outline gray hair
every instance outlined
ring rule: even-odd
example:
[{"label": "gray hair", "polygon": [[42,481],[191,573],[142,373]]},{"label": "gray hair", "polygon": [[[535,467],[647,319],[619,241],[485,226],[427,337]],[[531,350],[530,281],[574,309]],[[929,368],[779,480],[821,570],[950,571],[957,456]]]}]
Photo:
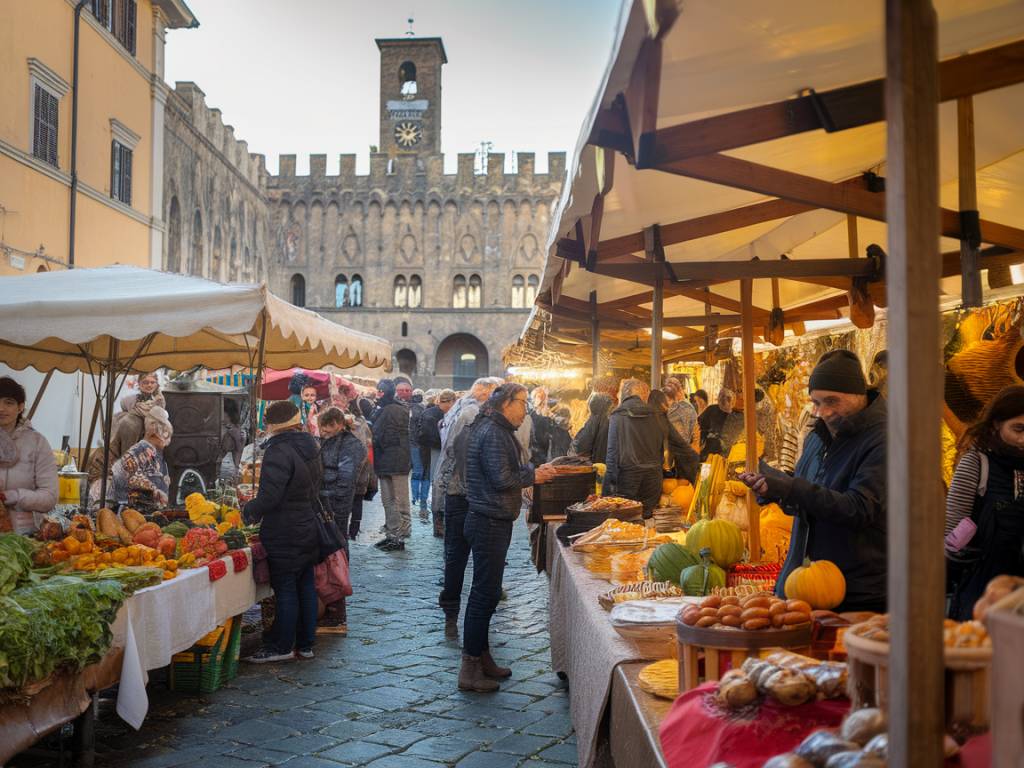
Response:
[{"label": "gray hair", "polygon": [[165,442],[169,442],[173,435],[173,427],[170,421],[168,412],[163,408],[159,406],[153,406],[149,411],[144,420],[145,432],[148,435],[155,435]]},{"label": "gray hair", "polygon": [[620,385],[619,400],[621,402],[632,396],[637,396],[644,400],[647,399],[650,393],[650,388],[648,384],[636,378],[627,378],[622,381]]}]

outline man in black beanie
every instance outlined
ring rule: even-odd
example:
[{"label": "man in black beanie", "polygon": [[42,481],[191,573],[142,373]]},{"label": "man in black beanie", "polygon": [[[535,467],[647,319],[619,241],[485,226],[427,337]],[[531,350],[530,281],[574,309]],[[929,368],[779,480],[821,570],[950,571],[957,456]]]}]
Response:
[{"label": "man in black beanie", "polygon": [[790,549],[775,589],[781,597],[786,577],[806,559],[833,561],[846,578],[846,598],[836,611],[886,611],[887,534],[886,529],[886,406],[884,397],[869,388],[858,356],[842,348],[823,355],[809,378],[809,395],[819,421],[807,438],[793,477],[761,464],[761,473],[740,473],[739,478],[757,493],[762,503],[777,502],[787,514],[794,516]]}]

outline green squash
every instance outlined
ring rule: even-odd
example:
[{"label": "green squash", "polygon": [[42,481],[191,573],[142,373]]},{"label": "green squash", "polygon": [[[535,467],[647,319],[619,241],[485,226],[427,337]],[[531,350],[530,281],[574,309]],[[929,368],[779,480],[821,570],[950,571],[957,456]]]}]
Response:
[{"label": "green squash", "polygon": [[701,563],[699,558],[684,547],[674,542],[670,542],[661,545],[652,553],[647,565],[647,572],[651,581],[668,581],[678,586],[680,582],[680,575],[684,569]]},{"label": "green squash", "polygon": [[714,564],[711,557],[711,552],[710,548],[704,548],[701,552],[702,563],[685,568],[682,572],[680,580],[680,585],[685,595],[690,596],[702,597],[711,594],[715,587],[725,588],[726,584],[726,575],[723,569]]},{"label": "green squash", "polygon": [[704,548],[710,548],[713,561],[722,568],[728,569],[742,559],[745,547],[741,531],[734,523],[726,520],[712,519],[697,521],[686,534],[686,547],[695,555],[699,555]]}]

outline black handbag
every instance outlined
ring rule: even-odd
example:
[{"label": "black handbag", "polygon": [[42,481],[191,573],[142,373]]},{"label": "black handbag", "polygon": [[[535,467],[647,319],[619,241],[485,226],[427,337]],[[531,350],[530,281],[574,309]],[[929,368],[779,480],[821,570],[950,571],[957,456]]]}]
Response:
[{"label": "black handbag", "polygon": [[318,543],[318,564],[324,562],[328,557],[344,547],[345,538],[338,528],[331,513],[325,506],[320,496],[319,490],[322,480],[322,476],[315,482],[309,466],[299,455],[297,451],[289,447],[297,462],[305,468],[310,481],[310,485],[316,489],[312,507],[313,515],[317,525]]},{"label": "black handbag", "polygon": [[314,514],[317,522],[318,530],[319,558],[318,563],[324,562],[328,557],[344,547],[345,538],[340,532],[332,514],[326,509],[320,497],[317,495],[314,506]]}]

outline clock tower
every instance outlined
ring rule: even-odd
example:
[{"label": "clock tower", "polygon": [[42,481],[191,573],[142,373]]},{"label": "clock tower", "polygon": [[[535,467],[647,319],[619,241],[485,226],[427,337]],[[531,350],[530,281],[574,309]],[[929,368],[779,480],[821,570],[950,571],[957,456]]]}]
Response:
[{"label": "clock tower", "polygon": [[376,40],[380,55],[380,136],[379,151],[390,156],[412,154],[423,156],[440,154],[441,104],[441,70],[447,59],[441,38],[402,37]]}]

